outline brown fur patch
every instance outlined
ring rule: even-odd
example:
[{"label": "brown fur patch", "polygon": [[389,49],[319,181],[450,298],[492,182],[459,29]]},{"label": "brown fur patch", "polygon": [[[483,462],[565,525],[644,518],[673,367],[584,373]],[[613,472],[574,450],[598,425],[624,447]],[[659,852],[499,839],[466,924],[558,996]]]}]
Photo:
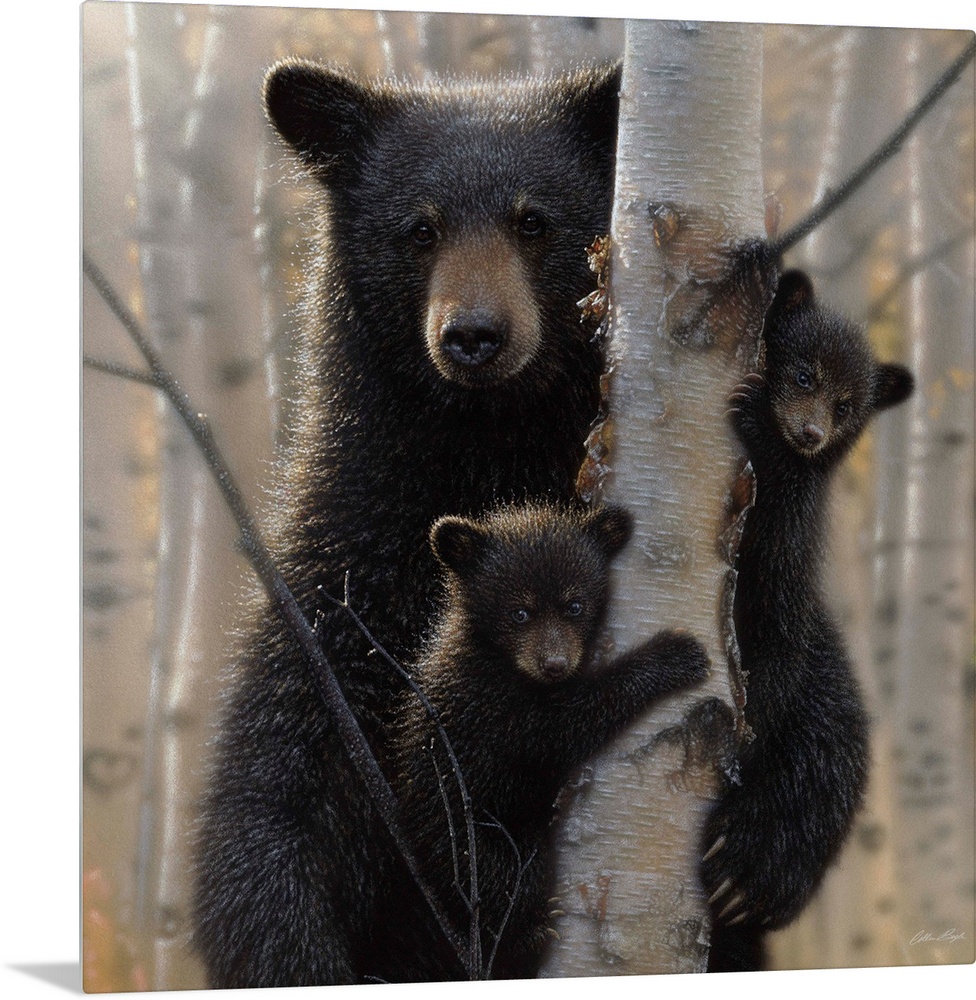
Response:
[{"label": "brown fur patch", "polygon": [[[802,454],[813,455],[830,445],[833,429],[832,401],[822,390],[807,394],[793,394],[786,399],[777,400],[774,406],[775,415],[785,438],[796,451]],[[806,430],[810,427],[817,428],[823,434],[818,438]]]},{"label": "brown fur patch", "polygon": [[514,658],[519,671],[542,683],[556,683],[574,676],[580,669],[585,651],[584,638],[579,628],[574,628],[572,623],[560,619],[556,614],[546,611],[536,620],[522,629],[515,640]]},{"label": "brown fur patch", "polygon": [[[490,233],[447,242],[438,252],[430,277],[426,326],[427,349],[434,364],[445,378],[469,385],[501,381],[518,373],[535,355],[541,340],[538,306],[524,265],[515,247],[500,233]],[[467,356],[458,338],[463,336],[476,345],[480,336],[498,344],[493,351],[486,348],[483,353],[490,355],[481,360],[474,347]]]}]

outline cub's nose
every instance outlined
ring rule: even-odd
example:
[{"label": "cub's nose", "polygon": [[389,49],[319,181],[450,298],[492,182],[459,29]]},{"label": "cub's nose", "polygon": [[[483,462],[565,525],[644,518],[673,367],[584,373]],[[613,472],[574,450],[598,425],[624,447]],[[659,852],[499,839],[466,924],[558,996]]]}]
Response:
[{"label": "cub's nose", "polygon": [[540,658],[540,669],[544,677],[551,680],[557,680],[569,674],[570,664],[569,657],[564,654],[552,654]]},{"label": "cub's nose", "polygon": [[442,330],[441,349],[453,362],[466,367],[478,367],[490,361],[498,352],[506,341],[508,332],[507,325],[502,319],[492,313],[482,310],[475,310],[453,316]]},{"label": "cub's nose", "polygon": [[805,441],[811,445],[817,445],[821,443],[825,437],[825,433],[823,429],[817,425],[811,422],[804,425],[802,432]]}]

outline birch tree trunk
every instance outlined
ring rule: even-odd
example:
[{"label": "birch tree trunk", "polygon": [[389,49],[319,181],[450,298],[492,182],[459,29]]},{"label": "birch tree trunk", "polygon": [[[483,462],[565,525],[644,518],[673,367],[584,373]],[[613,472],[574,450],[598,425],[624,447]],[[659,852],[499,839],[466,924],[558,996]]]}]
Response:
[{"label": "birch tree trunk", "polygon": [[[147,988],[146,974],[137,960],[131,933],[135,882],[134,848],[138,832],[142,727],[148,694],[147,641],[154,617],[152,561],[146,556],[156,545],[154,460],[156,455],[155,400],[148,390],[86,371],[82,393],[83,457],[82,469],[83,527],[82,634],[85,660],[82,699],[83,862],[84,876],[84,987],[91,991]],[[115,39],[124,36],[123,5],[86,5],[84,12],[83,146],[84,191],[83,212],[87,240],[115,277],[128,303],[136,303],[137,269],[128,253],[131,222],[116,194],[133,190],[132,156],[111,156],[104,135],[126,135],[129,122],[128,107],[123,97],[125,68]],[[118,346],[117,322],[90,286],[83,289],[84,345],[88,353],[136,365],[138,357]],[[93,917],[112,930],[104,947],[91,928]]]},{"label": "birch tree trunk", "polygon": [[731,713],[699,710],[708,695],[732,702],[738,681],[727,669],[729,552],[721,543],[737,452],[724,418],[727,395],[742,373],[754,369],[756,343],[769,292],[766,280],[727,281],[735,240],[762,232],[760,145],[762,32],[749,25],[628,22],[622,93],[613,242],[610,416],[601,434],[604,446],[610,442],[605,498],[630,508],[636,519],[635,535],[617,568],[611,636],[618,649],[631,646],[662,627],[685,627],[707,643],[714,669],[705,686],[663,704],[590,763],[576,786],[561,830],[558,941],[542,974],[550,976],[702,971],[707,960],[709,922],[698,876],[701,825],[717,787],[717,765],[728,742]]}]

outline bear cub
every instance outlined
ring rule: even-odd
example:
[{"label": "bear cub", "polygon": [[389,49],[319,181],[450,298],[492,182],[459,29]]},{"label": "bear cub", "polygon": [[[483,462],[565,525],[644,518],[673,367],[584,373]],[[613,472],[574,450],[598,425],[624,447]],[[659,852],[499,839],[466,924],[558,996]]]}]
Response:
[{"label": "bear cub", "polygon": [[709,971],[760,969],[764,963],[763,932],[788,924],[802,910],[844,841],[862,799],[868,763],[867,718],[842,636],[824,597],[821,578],[828,522],[830,481],[873,415],[908,398],[914,379],[902,365],[877,363],[859,327],[818,305],[808,276],[796,270],[783,273],[765,322],[765,375],[751,374],[730,395],[732,421],[756,473],[757,495],[740,545],[734,619],[747,681],[746,719],[756,738],[740,749],[739,780],[726,790],[707,824],[702,874],[711,902],[714,926]]},{"label": "bear cub", "polygon": [[[483,971],[494,978],[534,977],[547,939],[550,872],[548,836],[556,795],[572,771],[656,699],[704,679],[709,663],[704,647],[688,633],[666,630],[597,669],[590,671],[609,596],[609,562],[631,536],[631,516],[614,506],[586,512],[533,506],[499,509],[483,520],[443,517],[431,529],[431,545],[449,580],[445,607],[415,674],[453,749],[472,806]],[[404,824],[424,870],[464,938],[469,928],[470,854],[459,784],[435,721],[413,692],[401,697],[395,725],[395,788],[402,804]],[[408,875],[390,881],[380,913],[374,976],[387,981],[459,979],[462,973]]]}]

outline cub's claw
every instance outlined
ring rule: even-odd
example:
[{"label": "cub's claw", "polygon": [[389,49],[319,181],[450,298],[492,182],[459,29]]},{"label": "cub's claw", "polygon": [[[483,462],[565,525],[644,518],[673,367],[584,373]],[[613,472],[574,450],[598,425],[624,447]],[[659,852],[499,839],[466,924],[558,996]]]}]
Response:
[{"label": "cub's claw", "polygon": [[702,860],[704,862],[709,860],[717,854],[724,846],[727,839],[725,834],[723,832],[715,841],[703,857]]},{"label": "cub's claw", "polygon": [[[727,400],[728,404],[749,404],[756,394],[756,389],[749,386],[739,385],[728,395]],[[738,406],[733,405],[732,409],[737,409]]]},{"label": "cub's claw", "polygon": [[727,892],[734,886],[731,878],[726,878],[708,900],[708,905],[712,906]]},{"label": "cub's claw", "polygon": [[717,915],[717,919],[723,920],[731,913],[735,912],[745,902],[745,895],[741,892],[736,892],[736,894],[732,897],[721,911]]},{"label": "cub's claw", "polygon": [[749,373],[743,377],[742,381],[734,386],[728,397],[728,402],[747,402],[754,397],[758,390],[764,387],[766,383],[764,377],[757,373]]}]

